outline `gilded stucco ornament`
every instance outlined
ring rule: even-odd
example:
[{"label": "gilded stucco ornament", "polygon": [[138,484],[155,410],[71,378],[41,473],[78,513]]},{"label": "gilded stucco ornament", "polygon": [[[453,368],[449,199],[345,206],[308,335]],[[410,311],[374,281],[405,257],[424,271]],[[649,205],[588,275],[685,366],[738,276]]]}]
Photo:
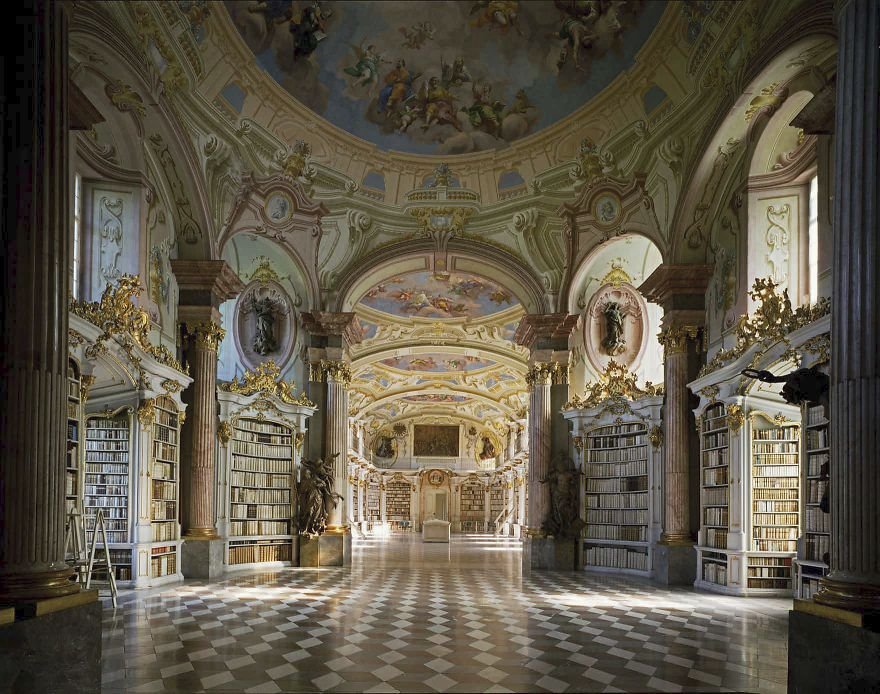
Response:
[{"label": "gilded stucco ornament", "polygon": [[731,404],[727,406],[726,422],[729,428],[733,432],[737,432],[742,427],[745,422],[745,415],[742,406],[735,404]]},{"label": "gilded stucco ornament", "polygon": [[304,432],[296,432],[294,439],[294,445],[295,449],[299,454],[302,451],[304,442],[305,434]]},{"label": "gilded stucco ornament", "polygon": [[167,393],[175,393],[179,392],[183,390],[183,386],[178,382],[172,379],[164,379],[161,384],[162,389]]},{"label": "gilded stucco ornament", "polygon": [[349,364],[343,361],[335,360],[321,360],[310,364],[310,381],[315,382],[321,382],[332,381],[341,382],[347,387],[351,384],[352,378],[352,372]]},{"label": "gilded stucco ornament", "polygon": [[282,402],[310,407],[316,407],[302,392],[298,397],[294,395],[295,383],[282,380],[280,370],[273,360],[269,360],[260,364],[252,371],[245,371],[240,382],[236,377],[230,383],[223,383],[218,386],[224,391],[244,395],[252,395],[257,393],[278,397]]},{"label": "gilded stucco ornament", "polygon": [[164,346],[155,346],[149,341],[150,317],[146,310],[135,305],[132,300],[139,295],[143,288],[138,275],[122,274],[114,285],[108,283],[98,302],[71,301],[70,312],[103,330],[94,343],[86,349],[86,356],[92,360],[107,353],[107,347],[102,343],[114,337],[137,367],[141,360],[132,354],[131,348],[134,343],[161,363],[183,373],[188,373]]},{"label": "gilded stucco ornament", "polygon": [[693,342],[700,346],[704,334],[704,330],[702,326],[689,325],[675,325],[662,330],[658,335],[658,340],[663,347],[666,355],[670,355],[682,353],[686,351],[688,342]]},{"label": "gilded stucco ornament", "polygon": [[720,387],[717,385],[709,385],[700,390],[699,394],[704,398],[711,404],[718,401],[718,396],[720,392]]},{"label": "gilded stucco ornament", "polygon": [[659,449],[663,442],[663,432],[660,426],[655,425],[650,430],[648,438],[652,445],[655,449]]},{"label": "gilded stucco ornament", "polygon": [[637,386],[635,374],[630,372],[624,365],[620,364],[612,359],[602,374],[600,374],[599,381],[588,385],[583,396],[574,396],[569,402],[564,405],[563,409],[581,409],[594,407],[606,400],[623,398],[633,400],[643,397],[654,397],[663,394],[663,384],[655,385],[649,381],[645,382],[643,389]]},{"label": "gilded stucco ornament", "polygon": [[145,426],[153,424],[155,417],[154,399],[145,399],[140,405],[137,411],[137,417],[140,423]]},{"label": "gilded stucco ornament", "polygon": [[562,378],[567,377],[565,366],[555,362],[536,362],[529,368],[525,378],[527,384],[529,388],[539,385],[550,385],[553,383],[559,383]]},{"label": "gilded stucco ornament", "polygon": [[227,446],[233,435],[233,429],[230,423],[226,421],[224,421],[219,424],[217,431],[218,438],[223,446]]},{"label": "gilded stucco ornament", "polygon": [[88,401],[91,387],[92,387],[96,380],[96,376],[89,374],[81,375],[81,401],[84,405]]},{"label": "gilded stucco ornament", "polygon": [[75,330],[69,328],[68,333],[68,342],[70,346],[75,347],[79,346],[85,343],[85,338],[82,334]]},{"label": "gilded stucco ornament", "polygon": [[758,305],[754,313],[740,318],[736,328],[736,346],[729,350],[721,350],[701,369],[700,376],[707,374],[742,355],[752,345],[760,343],[766,347],[775,342],[781,342],[788,344],[787,335],[829,314],[831,309],[830,299],[824,297],[814,304],[809,304],[793,309],[786,288],[780,294],[777,290],[779,285],[770,278],[757,278],[749,295]]}]

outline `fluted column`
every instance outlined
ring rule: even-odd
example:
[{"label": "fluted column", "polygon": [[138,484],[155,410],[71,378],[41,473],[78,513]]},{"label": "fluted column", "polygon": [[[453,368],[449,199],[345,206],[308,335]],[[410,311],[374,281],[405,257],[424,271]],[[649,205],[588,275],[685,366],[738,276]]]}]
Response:
[{"label": "fluted column", "polygon": [[508,433],[506,445],[507,447],[507,459],[512,460],[516,454],[517,433],[518,425],[514,423],[508,425]]},{"label": "fluted column", "polygon": [[[323,361],[319,365],[326,385],[325,440],[324,447],[326,458],[333,461],[334,489],[338,491],[344,489],[347,482],[346,470],[348,417],[348,389],[351,379],[350,367],[343,361]],[[330,531],[342,529],[348,525],[344,500],[340,500],[335,507],[331,509],[327,524]]]},{"label": "fluted column", "polygon": [[3,324],[0,336],[3,365],[0,369],[0,590],[0,603],[61,596],[80,591],[64,561],[67,337],[68,325],[69,214],[67,82],[68,77],[67,20],[60,3],[44,2],[20,9],[13,42],[22,46],[22,53],[7,52],[8,65],[3,70],[8,101],[4,97],[2,169],[4,207],[3,240]]},{"label": "fluted column", "polygon": [[693,427],[691,421],[692,413],[688,403],[689,355],[693,344],[702,338],[702,328],[690,325],[672,325],[661,332],[659,339],[664,348],[665,403],[663,413],[665,471],[663,481],[665,503],[663,529],[660,542],[669,545],[693,545],[690,529],[689,438]]},{"label": "fluted column", "polygon": [[880,426],[880,249],[880,125],[878,101],[880,90],[880,6],[871,0],[852,0],[840,3],[838,18],[839,42],[835,128],[835,190],[834,207],[831,381],[830,385],[831,425],[831,570],[814,600],[827,605],[860,611],[880,609]]},{"label": "fluted column", "polygon": [[555,364],[538,362],[532,366],[527,375],[527,383],[529,390],[529,494],[527,514],[527,522],[530,534],[539,536],[542,532],[541,527],[550,507],[549,486],[541,482],[546,479],[551,457],[551,430],[552,422],[550,388]]},{"label": "fluted column", "polygon": [[189,493],[186,499],[187,511],[184,517],[186,522],[185,537],[213,539],[218,537],[215,524],[215,448],[217,436],[216,398],[217,378],[217,354],[219,346],[226,333],[216,322],[209,320],[189,326],[192,341],[190,363],[193,378],[192,409],[192,439],[189,478]]}]

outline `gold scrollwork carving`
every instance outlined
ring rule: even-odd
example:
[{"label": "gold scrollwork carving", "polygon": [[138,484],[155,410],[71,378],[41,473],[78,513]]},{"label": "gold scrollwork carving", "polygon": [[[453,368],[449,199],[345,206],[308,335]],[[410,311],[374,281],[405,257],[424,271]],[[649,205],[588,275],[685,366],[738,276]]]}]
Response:
[{"label": "gold scrollwork carving", "polygon": [[162,381],[161,386],[167,393],[177,393],[183,390],[183,386],[178,382],[172,379],[166,379]]},{"label": "gold scrollwork carving", "polygon": [[137,417],[140,423],[145,426],[153,424],[155,417],[154,399],[145,399],[140,405],[137,411]]},{"label": "gold scrollwork carving", "polygon": [[699,394],[704,398],[711,404],[718,401],[718,396],[720,392],[720,387],[717,385],[709,385],[700,390]]},{"label": "gold scrollwork carving", "polygon": [[84,344],[85,338],[82,334],[75,330],[69,328],[68,333],[68,339],[69,345],[75,347]]},{"label": "gold scrollwork carving", "polygon": [[831,346],[830,335],[826,333],[809,339],[803,344],[803,350],[813,354],[818,354],[815,364],[822,364],[830,362],[830,352]]},{"label": "gold scrollwork carving", "polygon": [[565,370],[563,366],[555,362],[535,362],[529,369],[526,375],[526,382],[529,387],[533,387],[537,385],[549,385],[560,382],[558,372]]},{"label": "gold scrollwork carving", "polygon": [[282,402],[310,407],[315,407],[315,404],[310,401],[303,392],[298,396],[294,395],[295,383],[285,381],[281,378],[279,368],[272,359],[260,364],[252,371],[245,371],[240,382],[236,377],[229,383],[220,384],[220,389],[224,391],[244,395],[252,395],[256,393],[261,393],[278,397]]},{"label": "gold scrollwork carving", "polygon": [[583,396],[575,396],[564,405],[563,410],[592,408],[606,400],[627,398],[633,400],[643,397],[651,397],[662,395],[663,391],[662,384],[655,385],[649,381],[645,383],[643,388],[638,387],[635,374],[630,372],[626,366],[611,359],[604,372],[600,374],[599,381],[588,385]]},{"label": "gold scrollwork carving", "polygon": [[777,290],[779,285],[769,278],[755,280],[749,295],[758,305],[754,313],[740,318],[736,328],[736,346],[729,350],[721,350],[701,369],[700,376],[707,374],[742,355],[748,348],[757,343],[769,344],[780,341],[788,343],[786,336],[790,333],[809,324],[830,313],[831,307],[829,298],[822,298],[817,303],[805,305],[793,309],[786,288],[780,294]]},{"label": "gold scrollwork carving", "polygon": [[580,436],[573,436],[572,439],[573,445],[575,449],[578,453],[582,453],[584,446],[584,438]]},{"label": "gold scrollwork carving", "polygon": [[731,404],[727,406],[726,422],[731,432],[738,432],[745,422],[745,415],[742,406],[735,404]]},{"label": "gold scrollwork carving", "polygon": [[686,351],[688,342],[694,342],[699,345],[702,341],[704,333],[703,326],[687,325],[675,325],[662,330],[658,335],[658,340],[663,347],[666,355],[670,355],[682,353]]},{"label": "gold scrollwork carving", "polygon": [[659,449],[663,442],[663,432],[660,426],[655,425],[651,429],[649,433],[649,439],[652,445],[655,449]]},{"label": "gold scrollwork carving", "polygon": [[81,393],[80,395],[82,403],[85,404],[88,400],[91,388],[96,380],[96,376],[89,374],[81,375]]},{"label": "gold scrollwork carving", "polygon": [[178,420],[181,428],[186,420],[186,412],[184,411],[180,411],[178,416]]},{"label": "gold scrollwork carving", "polygon": [[349,364],[343,361],[335,360],[321,360],[310,364],[310,381],[315,382],[325,382],[329,380],[343,383],[346,387],[350,385],[352,378],[352,374]]},{"label": "gold scrollwork carving", "polygon": [[302,452],[304,442],[305,434],[304,432],[297,432],[294,438],[295,446],[295,450],[300,453]]},{"label": "gold scrollwork carving", "polygon": [[233,429],[231,425],[228,421],[224,421],[219,424],[217,431],[218,438],[223,446],[227,446],[233,435]]}]

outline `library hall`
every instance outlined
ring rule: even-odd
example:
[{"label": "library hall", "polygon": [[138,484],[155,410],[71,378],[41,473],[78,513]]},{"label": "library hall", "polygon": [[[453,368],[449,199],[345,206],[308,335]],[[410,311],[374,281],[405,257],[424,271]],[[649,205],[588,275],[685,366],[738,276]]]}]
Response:
[{"label": "library hall", "polygon": [[862,0],[21,0],[8,6],[0,91],[3,220],[0,246],[0,694],[277,693],[625,693],[880,694],[880,1]]}]

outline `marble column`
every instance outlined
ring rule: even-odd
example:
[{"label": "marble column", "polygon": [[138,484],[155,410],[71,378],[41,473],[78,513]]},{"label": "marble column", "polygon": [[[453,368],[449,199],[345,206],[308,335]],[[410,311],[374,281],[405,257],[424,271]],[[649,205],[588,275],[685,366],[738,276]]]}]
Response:
[{"label": "marble column", "polygon": [[181,395],[188,406],[188,415],[181,433],[181,513],[184,530],[184,541],[181,551],[181,571],[186,578],[214,579],[224,573],[224,540],[218,536],[216,527],[217,433],[217,409],[216,402],[218,349],[226,334],[220,323],[219,306],[226,300],[234,298],[243,288],[242,282],[225,261],[171,260],[179,290],[178,320],[183,325],[185,336],[185,358],[190,368],[194,383]]},{"label": "marble column", "polygon": [[703,265],[660,265],[638,289],[648,300],[665,308],[661,332],[658,338],[664,349],[663,464],[662,495],[664,500],[663,529],[660,540],[654,547],[653,578],[668,585],[691,585],[696,578],[696,559],[694,549],[694,533],[699,525],[699,487],[691,484],[691,478],[699,468],[694,421],[687,384],[697,376],[703,347],[704,295],[713,268]]},{"label": "marble column", "polygon": [[880,249],[877,238],[880,227],[880,108],[880,6],[873,0],[844,0],[837,4],[838,48],[836,115],[834,121],[835,179],[833,224],[830,410],[831,571],[812,601],[795,600],[789,619],[789,691],[855,692],[880,691],[880,638],[876,618],[880,611],[880,435],[877,424],[880,414]]},{"label": "marble column", "polygon": [[[59,5],[46,3],[23,10],[21,30],[35,43],[23,46],[18,58],[8,52],[9,66],[5,69],[8,104],[4,101],[4,227],[3,320],[2,340],[3,368],[0,430],[3,452],[0,471],[0,600],[7,602],[55,597],[79,592],[79,585],[72,582],[73,572],[64,561],[66,419],[69,237],[68,124],[67,101],[67,18]],[[27,91],[14,100],[11,96],[20,86]],[[16,72],[11,63],[22,63]]]},{"label": "marble column", "polygon": [[96,590],[81,591],[64,559],[67,366],[68,352],[68,278],[72,232],[70,227],[69,128],[77,122],[73,99],[75,88],[68,80],[67,3],[25,1],[9,6],[2,75],[3,96],[0,100],[0,182],[4,204],[2,229],[0,335],[0,581],[0,658],[3,690],[100,692],[101,609]]},{"label": "marble column", "polygon": [[[324,380],[326,384],[325,437],[325,459],[333,460],[334,489],[342,490],[347,482],[346,468],[347,460],[348,403],[348,388],[351,378],[350,368],[343,361],[321,362]],[[344,502],[340,500],[338,504],[331,509],[328,520],[328,531],[341,531],[348,526],[347,513]]]},{"label": "marble column", "polygon": [[835,179],[837,183],[834,212],[831,374],[830,393],[831,415],[831,569],[815,601],[849,610],[880,610],[880,431],[877,424],[880,419],[880,284],[880,131],[878,95],[880,88],[880,13],[876,2],[853,0],[841,3],[838,19],[839,41],[835,135]]},{"label": "marble column", "polygon": [[186,502],[187,511],[185,515],[186,521],[185,538],[217,539],[214,500],[215,475],[216,413],[217,357],[219,345],[225,336],[225,331],[214,321],[205,321],[188,327],[192,343],[189,353],[189,358],[193,383],[192,429],[193,433],[191,452],[189,493]]},{"label": "marble column", "polygon": [[551,463],[557,456],[568,457],[568,425],[561,414],[561,408],[568,396],[568,373],[569,339],[577,321],[576,315],[560,314],[525,315],[516,330],[515,341],[529,350],[529,369],[525,380],[529,389],[528,436],[528,480],[529,490],[523,542],[523,570],[571,570],[575,568],[577,553],[577,544],[574,538],[548,537],[544,526],[550,507],[550,489],[548,484],[541,482],[547,478]]},{"label": "marble column", "polygon": [[507,449],[507,459],[512,461],[516,454],[517,435],[518,427],[515,423],[511,424],[508,424]]}]

